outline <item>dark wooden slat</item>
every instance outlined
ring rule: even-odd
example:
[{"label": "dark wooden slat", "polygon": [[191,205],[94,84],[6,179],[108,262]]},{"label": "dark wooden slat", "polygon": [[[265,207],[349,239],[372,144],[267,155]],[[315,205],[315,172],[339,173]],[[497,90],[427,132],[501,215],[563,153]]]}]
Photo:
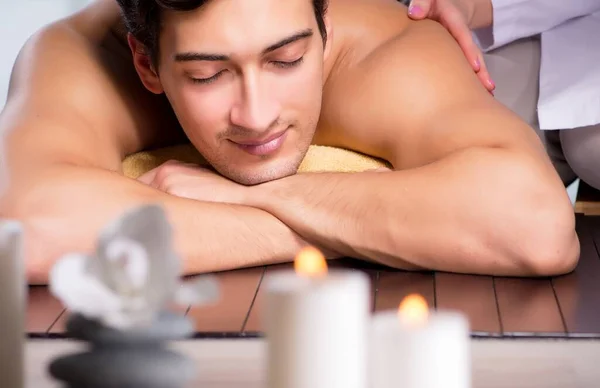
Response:
[{"label": "dark wooden slat", "polygon": [[435,274],[435,288],[437,309],[452,310],[459,311],[466,315],[469,321],[471,332],[479,335],[498,336],[502,333],[494,289],[493,278],[486,276],[476,276],[439,272]]},{"label": "dark wooden slat", "polygon": [[[242,330],[245,333],[263,333],[263,316],[265,307],[265,300],[266,296],[264,291],[263,282],[261,284],[251,309],[249,313],[248,318]],[[285,263],[282,264],[267,266],[264,273],[263,280],[271,273],[278,271],[288,271],[293,270],[293,263]]]},{"label": "dark wooden slat", "polygon": [[514,336],[556,336],[561,337],[566,336],[566,331],[550,279],[544,278],[499,278],[494,279],[501,324],[503,329],[503,335]]},{"label": "dark wooden slat", "polygon": [[65,310],[64,310],[62,314],[60,316],[51,326],[48,331],[48,333],[55,334],[65,334],[66,330],[66,323],[69,317],[69,311]]},{"label": "dark wooden slat", "polygon": [[434,277],[433,273],[425,272],[410,272],[386,270],[379,271],[376,286],[375,311],[392,310],[396,310],[403,298],[412,293],[417,293],[423,296],[426,300],[431,308],[435,308],[434,281]]},{"label": "dark wooden slat", "polygon": [[[577,231],[581,245],[579,264],[573,273],[559,277],[553,278],[553,284],[566,325],[569,336],[578,337],[600,337],[600,260],[597,247],[600,246],[600,217],[585,217],[577,214]],[[594,240],[597,242],[595,247]]]},{"label": "dark wooden slat", "polygon": [[215,304],[190,308],[187,315],[194,321],[195,329],[197,333],[240,334],[244,323],[256,294],[260,282],[264,272],[264,267],[253,268],[230,271],[216,274],[220,287],[220,298]]},{"label": "dark wooden slat", "polygon": [[28,299],[26,328],[28,334],[39,335],[48,333],[51,327],[63,312],[64,308],[61,302],[53,296],[45,286],[29,286]]}]

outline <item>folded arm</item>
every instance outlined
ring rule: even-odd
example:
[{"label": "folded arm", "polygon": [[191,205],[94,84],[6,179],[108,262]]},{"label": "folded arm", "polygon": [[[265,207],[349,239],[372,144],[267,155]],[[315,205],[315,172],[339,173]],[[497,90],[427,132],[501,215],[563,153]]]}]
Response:
[{"label": "folded arm", "polygon": [[21,197],[12,203],[3,202],[2,216],[17,219],[24,223],[26,232],[26,254],[28,278],[30,283],[46,283],[50,268],[60,256],[68,252],[93,252],[100,229],[127,210],[144,204],[157,203],[164,208],[174,230],[174,244],[183,261],[183,270],[185,274],[217,271],[289,261],[307,243],[279,220],[265,211],[248,207],[195,201],[166,194],[112,172],[96,168],[58,164],[51,167],[37,169],[41,176],[26,183],[35,183],[35,188],[14,187],[12,193]]},{"label": "folded arm", "polygon": [[493,99],[478,83],[454,42],[440,27],[428,22],[421,22],[368,58],[349,78],[354,80],[336,91],[345,108],[343,127],[365,133],[363,140],[379,148],[380,156],[392,162],[396,171],[377,173],[337,174],[302,174],[257,186],[248,197],[250,204],[271,212],[307,239],[320,241],[339,252],[402,268],[422,268],[457,272],[502,275],[546,275],[570,271],[577,261],[579,247],[575,232],[573,211],[564,189],[533,130]]}]

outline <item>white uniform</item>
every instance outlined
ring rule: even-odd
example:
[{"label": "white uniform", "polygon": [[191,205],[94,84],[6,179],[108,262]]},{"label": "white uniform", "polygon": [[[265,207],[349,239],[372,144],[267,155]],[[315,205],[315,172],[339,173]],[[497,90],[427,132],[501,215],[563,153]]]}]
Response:
[{"label": "white uniform", "polygon": [[539,79],[539,97],[537,106],[539,125],[541,130],[566,129],[596,125],[600,123],[600,0],[492,0],[494,20],[492,27],[475,31],[475,36],[482,49],[486,52],[523,38],[541,34],[541,59]]}]

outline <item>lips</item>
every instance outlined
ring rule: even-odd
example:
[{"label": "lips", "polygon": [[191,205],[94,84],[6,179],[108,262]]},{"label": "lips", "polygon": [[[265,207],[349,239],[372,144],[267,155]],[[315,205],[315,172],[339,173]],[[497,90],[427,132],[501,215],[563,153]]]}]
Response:
[{"label": "lips", "polygon": [[243,146],[258,146],[266,144],[278,138],[283,135],[286,131],[282,131],[277,133],[273,134],[266,138],[261,140],[253,140],[234,142],[237,144]]},{"label": "lips", "polygon": [[257,140],[246,140],[238,142],[232,141],[238,147],[250,154],[255,155],[261,156],[270,154],[276,151],[280,148],[283,143],[287,135],[287,131],[288,130],[271,135],[265,139]]}]

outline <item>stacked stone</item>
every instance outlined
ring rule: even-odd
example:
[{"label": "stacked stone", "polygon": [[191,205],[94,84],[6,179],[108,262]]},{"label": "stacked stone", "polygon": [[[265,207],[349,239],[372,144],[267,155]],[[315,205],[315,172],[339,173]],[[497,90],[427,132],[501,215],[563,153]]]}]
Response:
[{"label": "stacked stone", "polygon": [[189,338],[194,332],[193,325],[186,317],[168,312],[164,312],[157,315],[154,322],[147,327],[124,330],[119,330],[105,326],[97,321],[88,319],[78,314],[71,315],[67,323],[67,333],[69,337],[90,343],[89,350],[79,353],[66,355],[56,359],[49,365],[49,372],[56,379],[65,383],[68,388],[180,388],[187,386],[195,377],[196,366],[189,358],[167,349],[168,342]]}]

